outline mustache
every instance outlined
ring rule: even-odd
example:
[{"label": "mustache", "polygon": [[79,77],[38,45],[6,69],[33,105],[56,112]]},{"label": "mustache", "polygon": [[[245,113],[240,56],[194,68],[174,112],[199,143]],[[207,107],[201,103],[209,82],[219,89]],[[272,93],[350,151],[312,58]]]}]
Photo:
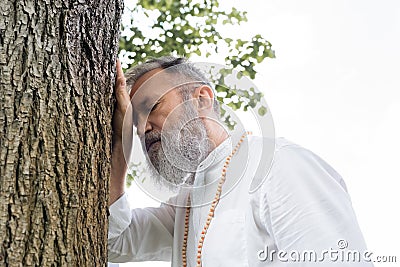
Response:
[{"label": "mustache", "polygon": [[153,144],[156,142],[161,141],[161,132],[157,131],[151,131],[147,133],[141,138],[142,140],[142,146],[148,151],[152,144]]}]

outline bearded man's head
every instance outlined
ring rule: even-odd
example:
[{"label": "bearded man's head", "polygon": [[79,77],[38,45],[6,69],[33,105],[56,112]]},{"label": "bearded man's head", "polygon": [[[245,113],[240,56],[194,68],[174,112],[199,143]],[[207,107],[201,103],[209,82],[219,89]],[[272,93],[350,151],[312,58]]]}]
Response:
[{"label": "bearded man's head", "polygon": [[210,83],[203,73],[191,63],[183,58],[177,58],[169,56],[150,60],[130,70],[125,74],[132,101],[134,123],[142,143],[142,148],[146,155],[150,172],[157,182],[172,187],[182,184],[191,184],[198,166],[208,155],[213,148],[213,143],[209,140],[207,128],[204,122],[204,115],[199,112],[205,105],[213,113],[209,116],[217,121],[220,117],[220,107],[218,102],[215,98],[215,92]]}]

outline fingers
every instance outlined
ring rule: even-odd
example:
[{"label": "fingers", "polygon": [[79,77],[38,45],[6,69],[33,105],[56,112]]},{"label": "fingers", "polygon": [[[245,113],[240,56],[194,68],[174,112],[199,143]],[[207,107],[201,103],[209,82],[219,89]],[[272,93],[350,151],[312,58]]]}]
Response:
[{"label": "fingers", "polygon": [[117,76],[117,80],[125,80],[122,68],[121,63],[119,59],[117,59],[116,66]]},{"label": "fingers", "polygon": [[129,95],[126,89],[126,80],[124,76],[120,60],[117,60],[116,67],[117,75],[115,88],[115,92],[118,104],[122,106],[126,106],[129,105],[130,99]]}]

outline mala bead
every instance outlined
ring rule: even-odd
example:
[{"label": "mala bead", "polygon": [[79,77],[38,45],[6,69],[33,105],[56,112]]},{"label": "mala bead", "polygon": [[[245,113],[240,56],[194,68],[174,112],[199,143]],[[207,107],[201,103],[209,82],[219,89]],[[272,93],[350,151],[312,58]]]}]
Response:
[{"label": "mala bead", "polygon": [[[226,175],[227,169],[232,158],[239,148],[241,144],[244,140],[245,136],[251,134],[251,132],[247,132],[242,135],[240,140],[236,146],[230,154],[226,159],[225,163],[221,172],[221,177],[219,181],[215,198],[212,202],[204,227],[202,231],[199,239],[197,249],[198,247],[197,254],[196,267],[202,267],[201,262],[202,250],[206,234],[212,219],[214,217],[214,213],[222,192],[222,186],[226,179]],[[188,198],[186,211],[185,216],[185,222],[184,235],[182,249],[182,261],[183,267],[187,267],[187,243],[189,228],[190,206],[191,205],[190,196]]]}]

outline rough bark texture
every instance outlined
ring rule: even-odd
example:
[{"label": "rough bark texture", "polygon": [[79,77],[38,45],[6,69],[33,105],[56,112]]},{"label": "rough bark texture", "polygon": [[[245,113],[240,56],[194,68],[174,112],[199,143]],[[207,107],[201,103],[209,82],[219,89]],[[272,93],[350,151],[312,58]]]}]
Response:
[{"label": "rough bark texture", "polygon": [[115,76],[115,63],[118,44],[120,18],[122,11],[122,0],[105,1],[65,0],[52,1],[32,0],[2,0],[0,6],[0,196],[0,266],[105,266],[107,261],[107,208],[111,150],[111,119],[113,104],[112,94]]}]

